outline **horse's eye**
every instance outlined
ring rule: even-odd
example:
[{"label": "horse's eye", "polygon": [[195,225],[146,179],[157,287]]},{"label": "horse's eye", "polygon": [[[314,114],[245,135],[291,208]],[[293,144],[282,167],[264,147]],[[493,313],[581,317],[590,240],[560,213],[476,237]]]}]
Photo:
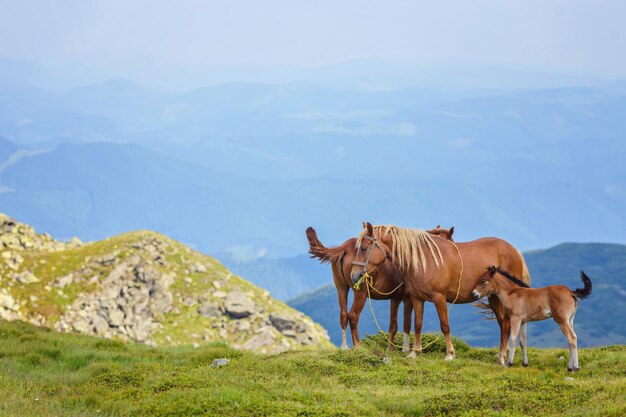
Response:
[{"label": "horse's eye", "polygon": [[361,247],[360,249],[361,251],[365,251],[367,249],[365,247]]}]

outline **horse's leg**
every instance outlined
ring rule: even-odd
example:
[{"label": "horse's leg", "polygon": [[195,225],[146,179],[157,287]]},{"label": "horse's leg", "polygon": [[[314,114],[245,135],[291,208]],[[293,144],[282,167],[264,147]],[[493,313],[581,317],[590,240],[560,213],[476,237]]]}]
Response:
[{"label": "horse's leg", "polygon": [[448,312],[447,307],[446,298],[444,294],[438,294],[435,296],[433,296],[433,303],[434,303],[439,317],[441,330],[445,336],[446,344],[446,355],[445,360],[451,360],[455,358],[455,352],[452,343],[450,333],[450,328],[448,318]]},{"label": "horse's leg", "polygon": [[346,333],[347,333],[348,317],[347,304],[349,287],[345,285],[341,286],[337,284],[338,301],[340,309],[340,325],[342,329],[342,336],[341,349],[348,349]]},{"label": "horse's leg", "polygon": [[411,297],[411,301],[415,316],[414,331],[414,343],[413,348],[407,358],[415,358],[417,353],[421,353],[421,336],[423,321],[423,317],[424,301],[418,299],[414,297]]},{"label": "horse's leg", "polygon": [[403,345],[402,352],[409,352],[410,348],[410,340],[411,320],[411,316],[413,309],[412,301],[408,296],[403,299],[404,311],[403,332]]},{"label": "horse's leg", "polygon": [[[573,333],[574,331],[574,320],[576,312],[576,305],[574,311],[572,314],[569,319],[569,323]],[[579,369],[578,353],[577,348],[577,344],[576,342],[575,352],[574,369],[577,370]],[[576,336],[575,332],[573,336]]]},{"label": "horse's leg", "polygon": [[367,298],[367,294],[363,291],[354,291],[354,298],[351,310],[348,316],[349,321],[350,325],[352,338],[354,347],[360,347],[360,342],[358,330],[358,324],[360,316],[365,304]]},{"label": "horse's leg", "polygon": [[509,355],[508,360],[506,366],[510,367],[513,365],[515,350],[522,322],[520,317],[512,317],[510,322],[511,328],[510,336],[509,341]]},{"label": "horse's leg", "polygon": [[395,298],[391,298],[390,301],[390,311],[389,334],[389,342],[387,350],[391,352],[394,348],[394,339],[397,332],[398,326],[398,315],[399,305],[402,299]]},{"label": "horse's leg", "polygon": [[527,345],[526,333],[527,323],[522,323],[520,331],[519,340],[520,346],[522,350],[523,358],[522,366],[526,367],[528,366]]},{"label": "horse's leg", "polygon": [[568,319],[555,319],[555,320],[568,340],[569,349],[568,372],[576,371],[579,369],[577,361],[577,337],[572,327],[571,327]]},{"label": "horse's leg", "polygon": [[489,304],[495,316],[500,328],[500,350],[498,356],[500,362],[503,366],[505,364],[505,360],[508,342],[510,331],[510,321],[506,314],[503,306],[499,299],[495,296],[491,296],[489,299]]}]

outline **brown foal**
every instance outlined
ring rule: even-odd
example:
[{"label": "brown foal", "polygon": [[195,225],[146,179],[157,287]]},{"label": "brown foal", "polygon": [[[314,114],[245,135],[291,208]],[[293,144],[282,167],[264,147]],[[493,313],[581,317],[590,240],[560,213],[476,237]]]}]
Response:
[{"label": "brown foal", "polygon": [[[532,321],[540,321],[552,317],[568,340],[569,346],[569,352],[568,371],[577,371],[579,367],[577,344],[577,337],[574,331],[573,323],[578,304],[578,300],[587,298],[591,294],[592,284],[588,276],[581,270],[581,278],[585,287],[572,290],[562,285],[553,285],[541,288],[529,288],[528,285],[509,273],[494,266],[490,266],[487,271],[481,278],[473,293],[480,298],[487,296],[494,295],[498,297],[511,321],[511,329],[509,341],[509,354],[506,366],[512,366],[514,357],[516,343],[521,327]],[[524,366],[528,366],[528,360],[525,340],[521,340]],[[505,353],[501,351],[501,358]]]}]

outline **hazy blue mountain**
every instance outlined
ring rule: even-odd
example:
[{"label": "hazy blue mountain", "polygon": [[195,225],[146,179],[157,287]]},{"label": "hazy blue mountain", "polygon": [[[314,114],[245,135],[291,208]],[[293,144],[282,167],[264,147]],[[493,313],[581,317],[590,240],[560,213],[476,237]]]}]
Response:
[{"label": "hazy blue mountain", "polygon": [[308,254],[288,258],[270,259],[264,257],[251,261],[236,261],[231,254],[218,254],[221,261],[237,275],[251,278],[257,285],[268,290],[272,296],[281,300],[286,300],[297,296],[324,285],[333,280],[329,267],[318,262],[312,262]]},{"label": "hazy blue mountain", "polygon": [[[374,82],[397,70],[379,63],[370,63],[375,77],[359,76],[358,63],[325,69],[329,75],[279,84],[235,82],[178,92],[157,91],[120,78],[58,92],[16,84],[0,87],[0,134],[19,146],[47,152],[23,159],[3,171],[0,186],[15,190],[0,196],[5,210],[59,236],[77,235],[84,239],[97,239],[126,230],[144,227],[159,230],[209,253],[264,252],[268,258],[287,258],[307,251],[303,231],[309,224],[318,228],[325,242],[336,244],[357,233],[362,220],[426,228],[438,223],[456,225],[461,238],[489,235],[503,236],[524,249],[549,246],[564,241],[611,241],[623,244],[626,227],[626,137],[626,94],[614,84],[570,78],[569,82],[546,82],[553,77],[490,69],[469,74],[466,88],[441,87],[437,82],[400,83],[390,88],[366,88],[360,81]],[[477,81],[497,72],[503,83],[488,85]],[[524,79],[536,80],[513,88],[503,81]],[[440,76],[462,79],[461,73]],[[285,284],[277,277],[276,288]]]},{"label": "hazy blue mountain", "polygon": [[136,145],[95,143],[64,145],[52,151],[21,159],[2,173],[2,184],[15,192],[0,194],[0,201],[5,211],[55,235],[93,240],[131,229],[147,228],[165,233],[209,253],[248,251],[263,251],[271,258],[286,257],[306,251],[305,227],[316,226],[325,244],[334,245],[358,233],[362,220],[427,228],[439,223],[457,226],[459,238],[468,240],[477,236],[494,235],[505,238],[522,248],[536,247],[542,243],[555,244],[562,240],[623,240],[626,227],[626,196],[620,185],[611,186],[582,182],[577,184],[559,180],[530,178],[526,181],[507,179],[505,173],[490,175],[491,170],[477,170],[457,178],[438,177],[417,167],[424,179],[404,179],[366,178],[346,180],[327,178],[284,180],[255,179],[212,170],[205,166],[192,164]]},{"label": "hazy blue mountain", "polygon": [[[626,343],[626,324],[621,318],[626,316],[626,245],[591,243],[587,244],[562,244],[549,249],[527,252],[525,256],[531,273],[533,287],[555,284],[563,284],[572,288],[583,287],[579,277],[580,269],[584,269],[593,281],[593,294],[586,300],[581,301],[575,320],[575,326],[580,346]],[[334,343],[339,344],[341,340],[336,290],[332,284],[293,299],[288,303],[293,307],[304,312],[326,328]],[[453,334],[460,337],[477,346],[493,346],[499,344],[499,330],[496,322],[483,320],[478,309],[470,305],[452,305],[450,312],[450,321]],[[566,342],[557,325],[551,320],[528,324],[529,342],[531,346],[565,346]],[[426,303],[424,331],[439,331],[439,322],[432,303]],[[373,304],[377,320],[386,328],[389,317],[389,302],[376,300]],[[362,334],[377,332],[370,310],[367,306],[362,315],[359,327]],[[400,326],[402,326],[402,314],[400,314]]]}]

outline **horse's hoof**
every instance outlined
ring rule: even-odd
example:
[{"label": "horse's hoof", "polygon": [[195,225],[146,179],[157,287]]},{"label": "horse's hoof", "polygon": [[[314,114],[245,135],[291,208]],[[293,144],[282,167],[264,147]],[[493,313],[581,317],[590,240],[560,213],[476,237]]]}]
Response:
[{"label": "horse's hoof", "polygon": [[411,351],[406,357],[406,359],[412,359],[416,358],[417,354],[415,351]]},{"label": "horse's hoof", "polygon": [[525,362],[522,363],[523,367],[528,367],[529,366],[528,362],[523,363]]},{"label": "horse's hoof", "polygon": [[340,349],[343,350],[348,350],[348,346],[346,345],[341,345]]},{"label": "horse's hoof", "polygon": [[446,355],[445,359],[446,361],[450,361],[455,359],[455,355]]},{"label": "horse's hoof", "polygon": [[575,367],[573,368],[568,368],[568,372],[575,372],[579,370],[581,368]]},{"label": "horse's hoof", "polygon": [[512,367],[513,365],[513,363],[511,362],[506,362],[505,367]]}]

